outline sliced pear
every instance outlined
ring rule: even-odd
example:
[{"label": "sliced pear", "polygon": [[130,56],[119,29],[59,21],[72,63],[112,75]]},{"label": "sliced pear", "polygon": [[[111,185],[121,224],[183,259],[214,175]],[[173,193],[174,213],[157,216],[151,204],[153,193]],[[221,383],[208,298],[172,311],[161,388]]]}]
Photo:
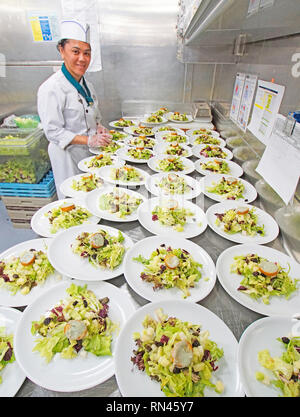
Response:
[{"label": "sliced pear", "polygon": [[193,357],[193,349],[191,344],[185,340],[183,340],[175,344],[171,352],[171,357],[175,367],[180,368],[184,368],[189,367],[192,361]]}]

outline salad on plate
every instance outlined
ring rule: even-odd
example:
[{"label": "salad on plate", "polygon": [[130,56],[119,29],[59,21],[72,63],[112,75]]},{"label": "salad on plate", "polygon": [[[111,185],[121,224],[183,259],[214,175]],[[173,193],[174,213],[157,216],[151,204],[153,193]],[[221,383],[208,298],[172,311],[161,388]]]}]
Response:
[{"label": "salad on plate", "polygon": [[44,214],[46,218],[47,217],[50,224],[50,231],[53,235],[61,229],[67,229],[73,226],[81,225],[84,222],[93,215],[85,208],[77,205],[71,201],[66,200],[66,201],[58,206],[53,208]]},{"label": "salad on plate", "polygon": [[158,161],[157,168],[158,169],[164,172],[174,171],[179,172],[177,171],[182,171],[186,168],[185,167],[180,157],[167,157],[162,159],[161,159]]},{"label": "salad on plate", "polygon": [[216,145],[220,145],[221,141],[217,138],[208,134],[202,134],[198,136],[197,136],[194,141],[193,143],[194,145],[199,144],[197,145],[205,144]]},{"label": "salad on plate", "polygon": [[234,178],[228,177],[223,177],[217,182],[213,182],[211,186],[210,187],[206,187],[206,191],[210,193],[214,193],[218,195],[223,197],[228,200],[235,200],[244,198],[243,193],[245,189],[244,185],[241,180],[238,179],[233,177]]},{"label": "salad on plate", "polygon": [[125,127],[134,126],[135,124],[132,120],[121,118],[113,124],[117,127],[121,127],[121,128]]},{"label": "salad on plate", "polygon": [[168,155],[174,156],[178,156],[187,157],[189,154],[188,149],[187,149],[182,146],[180,146],[178,142],[173,142],[165,149],[164,153]]},{"label": "salad on plate", "polygon": [[135,212],[139,206],[143,201],[141,198],[136,198],[136,197],[125,192],[125,190],[121,188],[117,188],[112,191],[108,193],[101,195],[99,199],[99,208],[102,210],[107,211],[115,215],[120,218],[125,218]]},{"label": "salad on plate", "polygon": [[87,288],[87,285],[81,286],[72,284],[66,290],[67,294],[65,298],[61,300],[36,321],[32,321],[31,331],[32,335],[37,336],[33,350],[34,352],[38,352],[48,363],[58,354],[64,359],[72,359],[79,355],[84,357],[89,353],[99,356],[112,356],[111,347],[113,334],[118,328],[118,324],[114,323],[109,317],[109,298],[104,296],[101,300],[95,294],[95,293]]},{"label": "salad on plate", "polygon": [[224,150],[224,149],[218,146],[210,145],[208,144],[202,148],[199,153],[200,155],[201,156],[206,157],[219,158],[226,159],[227,155],[227,154]]},{"label": "salad on plate", "polygon": [[112,140],[115,141],[123,141],[128,135],[125,133],[119,131],[113,130],[109,130],[109,134],[112,136]]},{"label": "salad on plate", "polygon": [[217,226],[222,227],[224,232],[231,234],[241,233],[246,236],[255,236],[256,234],[265,235],[264,225],[258,225],[258,218],[255,213],[255,209],[253,206],[250,210],[248,207],[237,207],[239,208],[226,210],[225,213],[215,213],[217,218],[215,223]]},{"label": "salad on plate", "polygon": [[154,132],[151,127],[141,126],[142,125],[132,128],[132,133],[137,135],[154,136]]},{"label": "salad on plate", "polygon": [[77,191],[89,192],[97,188],[101,188],[103,185],[103,180],[99,177],[94,174],[87,174],[80,176],[79,180],[73,179],[71,186],[71,188]]},{"label": "salad on plate", "polygon": [[90,264],[96,267],[105,268],[112,270],[119,266],[122,263],[125,252],[125,248],[123,244],[124,237],[120,230],[117,237],[113,236],[107,231],[100,229],[96,232],[89,233],[87,232],[83,232],[79,234],[71,245],[72,252],[78,255],[83,259],[87,259]]},{"label": "salad on plate", "polygon": [[116,168],[112,168],[111,171],[110,177],[112,180],[126,182],[138,182],[143,180],[144,178],[137,169],[129,165],[124,164],[124,166]]},{"label": "salad on plate", "polygon": [[160,224],[164,226],[170,226],[174,228],[178,232],[182,232],[188,220],[192,221],[195,214],[190,210],[183,207],[179,207],[178,202],[171,199],[166,201],[160,206],[156,206],[152,211],[152,221],[159,221]]},{"label": "salad on plate", "polygon": [[176,132],[169,132],[160,137],[165,141],[168,142],[186,143],[188,141],[186,137],[186,136],[179,134],[175,131]]},{"label": "salad on plate", "polygon": [[174,173],[169,173],[168,175],[164,176],[161,180],[156,182],[156,186],[161,188],[162,190],[163,191],[169,194],[184,194],[188,192],[192,189],[187,183],[187,182],[184,177],[182,177]]},{"label": "salad on plate", "polygon": [[275,387],[281,395],[279,396],[288,397],[300,397],[300,337],[290,337],[285,336],[275,339],[280,343],[284,350],[281,356],[272,357],[269,350],[265,349],[258,352],[258,361],[262,367],[266,369],[266,373],[260,371],[256,371],[255,376],[258,381],[266,385]]},{"label": "salad on plate", "polygon": [[269,299],[274,296],[289,298],[297,289],[297,284],[300,278],[298,279],[292,279],[289,275],[289,269],[284,268],[277,262],[272,262],[256,254],[246,254],[248,255],[235,256],[230,272],[242,276],[242,279],[237,290],[248,295],[255,300],[261,299],[264,304],[269,304]]},{"label": "salad on plate", "polygon": [[127,153],[128,156],[135,159],[142,160],[147,160],[153,156],[153,152],[149,149],[148,149],[141,145],[139,145],[134,148],[132,147],[128,148]]},{"label": "salad on plate", "polygon": [[164,288],[177,288],[181,290],[183,294],[183,298],[190,296],[189,288],[194,288],[196,283],[199,281],[202,275],[200,270],[203,266],[194,260],[190,253],[184,249],[168,247],[164,244],[162,244],[152,252],[149,259],[147,259],[140,255],[132,260],[142,263],[145,268],[140,275],[140,278],[145,282],[153,284],[153,290],[158,290]]},{"label": "salad on plate", "polygon": [[215,159],[217,160],[211,160],[207,162],[202,162],[200,165],[201,169],[213,172],[214,173],[225,174],[229,174],[230,170],[228,163],[224,160],[219,160]]},{"label": "salad on plate", "polygon": [[93,157],[88,161],[84,162],[88,169],[89,168],[100,168],[104,166],[111,165],[114,163],[114,162],[110,154],[106,153],[102,153]]},{"label": "salad on plate", "polygon": [[162,116],[168,112],[168,109],[166,107],[162,107],[160,108],[152,114],[156,115],[161,116]]},{"label": "salad on plate", "polygon": [[154,113],[152,114],[145,119],[146,123],[163,123],[164,119],[163,119],[161,114]]},{"label": "salad on plate", "polygon": [[44,251],[31,248],[31,249],[24,251],[17,256],[11,256],[6,259],[0,260],[0,285],[9,290],[14,296],[19,290],[21,294],[25,295],[29,293],[35,286],[43,284],[47,278],[49,276],[54,273],[54,269],[48,259],[47,255]]},{"label": "salad on plate", "polygon": [[189,121],[189,119],[186,113],[181,113],[176,111],[170,114],[169,115],[169,120],[174,121],[185,122]]},{"label": "salad on plate", "polygon": [[[6,333],[6,329],[3,325],[0,328],[0,374],[9,363],[13,363],[15,360],[13,338],[14,340],[13,334],[8,334]],[[2,384],[3,380],[3,378],[1,374],[0,375],[0,384]]]},{"label": "salad on plate", "polygon": [[224,390],[224,385],[222,381],[215,378],[213,374],[218,368],[217,362],[224,356],[223,349],[219,347],[216,343],[209,338],[209,330],[201,330],[201,325],[181,320],[176,317],[169,317],[163,313],[162,308],[155,311],[157,319],[150,316],[146,315],[142,324],[143,328],[142,332],[136,332],[132,335],[136,345],[131,360],[138,370],[147,374],[152,380],[157,381],[160,385],[161,391],[168,397],[205,397],[205,388],[209,387],[220,395]]},{"label": "salad on plate", "polygon": [[105,146],[102,146],[95,148],[101,152],[109,154],[113,154],[119,149],[122,147],[120,144],[115,141],[114,141],[109,144]]},{"label": "salad on plate", "polygon": [[153,149],[156,143],[155,140],[152,139],[143,135],[139,135],[141,136],[136,136],[129,139],[128,144],[128,145],[138,147],[142,147],[146,148]]}]

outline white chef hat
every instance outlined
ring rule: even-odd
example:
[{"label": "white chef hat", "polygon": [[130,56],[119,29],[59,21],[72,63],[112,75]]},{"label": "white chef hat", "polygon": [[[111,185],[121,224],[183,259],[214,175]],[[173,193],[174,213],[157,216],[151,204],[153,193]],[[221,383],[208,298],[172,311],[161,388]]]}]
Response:
[{"label": "white chef hat", "polygon": [[88,24],[78,21],[74,19],[66,19],[61,22],[61,39],[73,39],[85,42],[90,43],[90,28]]}]

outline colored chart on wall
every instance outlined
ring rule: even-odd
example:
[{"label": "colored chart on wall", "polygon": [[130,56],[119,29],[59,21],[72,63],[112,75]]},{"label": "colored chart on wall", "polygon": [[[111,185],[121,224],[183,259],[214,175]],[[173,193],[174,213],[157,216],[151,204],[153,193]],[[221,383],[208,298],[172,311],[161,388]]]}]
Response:
[{"label": "colored chart on wall", "polygon": [[34,42],[57,42],[60,38],[60,30],[59,19],[55,12],[49,14],[42,11],[38,12],[34,11],[35,12],[28,12],[28,17],[31,29]]},{"label": "colored chart on wall", "polygon": [[248,128],[259,140],[265,144],[267,144],[273,129],[276,118],[278,113],[285,89],[285,87],[274,83],[258,80],[258,86],[254,103],[253,110],[250,123]]},{"label": "colored chart on wall", "polygon": [[240,104],[243,90],[244,86],[245,80],[246,75],[242,73],[237,73],[235,82],[234,87],[232,100],[230,113],[230,117],[236,124],[238,117]]}]

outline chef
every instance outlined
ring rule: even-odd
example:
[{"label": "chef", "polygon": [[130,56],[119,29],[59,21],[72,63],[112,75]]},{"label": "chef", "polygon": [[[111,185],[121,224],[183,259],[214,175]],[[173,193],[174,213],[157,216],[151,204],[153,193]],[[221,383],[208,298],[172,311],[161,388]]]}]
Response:
[{"label": "chef", "polygon": [[105,127],[101,125],[101,116],[95,91],[92,84],[85,80],[84,75],[90,64],[92,51],[89,41],[89,26],[78,21],[69,19],[61,22],[61,39],[58,43],[57,47],[64,62],[61,69],[52,75],[39,87],[37,101],[38,112],[46,136],[49,142],[48,151],[52,167],[58,198],[60,199],[65,197],[61,192],[59,187],[63,181],[69,177],[81,173],[77,166],[80,160],[91,155],[88,150],[89,147],[107,146],[112,139]]}]

